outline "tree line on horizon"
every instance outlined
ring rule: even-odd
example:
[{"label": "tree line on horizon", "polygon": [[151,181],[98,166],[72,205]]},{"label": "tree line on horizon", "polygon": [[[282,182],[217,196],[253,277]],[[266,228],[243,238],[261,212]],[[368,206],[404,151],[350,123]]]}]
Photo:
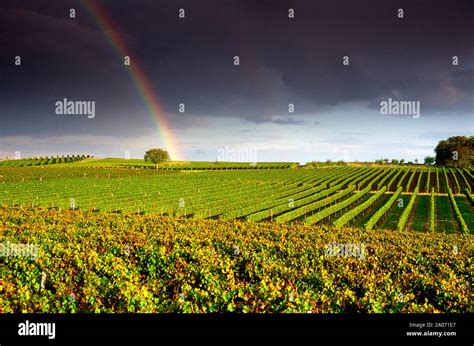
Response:
[{"label": "tree line on horizon", "polygon": [[[452,167],[468,167],[474,165],[474,136],[454,136],[444,140],[440,140],[434,150],[436,156],[425,156],[423,164],[426,165],[430,165]],[[145,154],[144,160],[156,164],[171,160],[169,153],[164,149],[156,148],[148,150]],[[406,165],[420,164],[417,158],[413,161],[405,161],[405,159],[393,159],[384,158],[375,160],[375,164],[390,164],[399,165],[408,164]],[[321,162],[313,161],[308,164],[315,166],[320,165],[343,164],[346,162],[342,160],[337,161],[333,161],[329,159],[325,162]]]}]

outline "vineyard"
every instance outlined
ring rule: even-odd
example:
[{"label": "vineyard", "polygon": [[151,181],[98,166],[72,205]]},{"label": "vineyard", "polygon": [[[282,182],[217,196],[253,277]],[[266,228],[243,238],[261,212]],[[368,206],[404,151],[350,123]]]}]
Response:
[{"label": "vineyard", "polygon": [[[472,274],[472,241],[470,235],[458,234],[368,230],[342,227],[295,225],[281,223],[172,218],[155,215],[125,215],[88,211],[9,207],[0,209],[0,243],[38,244],[38,256],[34,258],[0,256],[0,313],[23,312],[297,312],[305,313],[372,312],[467,312],[472,310],[471,292]],[[364,244],[358,256],[332,256],[327,244]]]},{"label": "vineyard", "polygon": [[[257,164],[257,169],[243,169],[247,164],[220,163],[170,163],[170,169],[147,169],[140,160],[98,159],[85,158],[77,162],[24,167],[0,166],[0,312],[341,312],[465,312],[473,310],[470,301],[472,274],[472,232],[474,228],[473,169],[457,169],[336,165],[303,167],[288,163]],[[6,244],[36,244],[39,253],[34,258],[5,256]],[[214,169],[217,164],[225,169]],[[124,166],[124,160],[133,166]]]},{"label": "vineyard", "polygon": [[[152,214],[188,218],[248,220],[254,222],[268,221],[278,223],[302,223],[310,225],[331,225],[338,228],[345,226],[372,229],[381,229],[471,233],[474,229],[474,207],[472,199],[473,169],[418,168],[351,166],[347,165],[297,169],[290,163],[259,163],[255,166],[263,169],[244,169],[239,167],[252,165],[241,163],[170,163],[169,169],[124,168],[120,159],[97,160],[87,159],[75,163],[35,167],[0,167],[0,204],[6,207],[37,207],[61,210],[66,209],[127,214]],[[131,165],[140,165],[132,160]],[[110,165],[104,167],[104,161]],[[220,165],[222,169],[214,168]]]}]

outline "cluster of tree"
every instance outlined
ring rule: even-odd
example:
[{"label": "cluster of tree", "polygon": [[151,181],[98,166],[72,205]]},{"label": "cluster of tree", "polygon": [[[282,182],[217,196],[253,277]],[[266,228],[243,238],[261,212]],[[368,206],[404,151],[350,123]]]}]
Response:
[{"label": "cluster of tree", "polygon": [[312,167],[329,166],[334,166],[347,165],[347,163],[345,161],[341,160],[337,161],[333,161],[329,159],[324,162],[325,161],[312,161],[307,163],[306,166]]},{"label": "cluster of tree", "polygon": [[44,157],[34,157],[30,159],[29,160],[47,163],[49,164],[56,163],[69,163],[78,162],[87,158],[91,158],[91,156],[89,155],[60,155],[62,156],[56,155],[58,156]]},{"label": "cluster of tree", "polygon": [[34,157],[27,159],[26,158],[27,165],[45,165],[50,164],[71,163],[78,162],[88,158],[92,158],[94,156],[88,155],[64,155],[60,156],[58,155],[56,156]]},{"label": "cluster of tree", "polygon": [[[377,164],[406,164],[405,159],[399,159],[401,160],[395,159],[382,158],[380,159],[376,159],[375,162]],[[418,163],[418,161],[419,160],[415,159],[415,162]]]},{"label": "cluster of tree", "polygon": [[[430,165],[460,167],[465,167],[474,165],[474,136],[454,136],[456,137],[451,137],[446,140],[441,140],[435,149],[436,157],[430,156],[426,156],[424,159],[424,165]],[[170,155],[166,150],[158,148],[159,149],[150,149],[145,154],[144,159],[155,164],[170,160]],[[410,165],[419,163],[418,159],[406,162],[405,159],[393,159],[383,158],[374,161],[377,164],[390,164],[401,165],[406,164]],[[325,162],[312,161],[306,165],[313,166],[342,165],[347,163],[340,161],[332,162],[330,159]]]},{"label": "cluster of tree", "polygon": [[435,160],[437,166],[460,167],[468,167],[474,165],[474,136],[453,136],[455,137],[450,137],[446,140],[439,141],[435,149],[436,156]]},{"label": "cluster of tree", "polygon": [[[419,160],[417,158],[413,161],[405,161],[405,159],[392,159],[385,158],[381,159],[375,160],[375,163],[380,164],[388,164],[401,165],[406,164],[408,165],[419,164]],[[426,156],[424,159],[424,164],[427,165],[433,165],[435,162],[435,157],[431,156]]]},{"label": "cluster of tree", "polygon": [[45,156],[46,157],[39,156],[41,157],[34,157],[30,159],[33,160],[42,161],[45,160],[55,160],[59,161],[74,162],[93,157],[94,156],[88,155],[65,155],[67,156],[61,155],[62,156],[57,155],[56,157],[52,156],[51,157]]}]

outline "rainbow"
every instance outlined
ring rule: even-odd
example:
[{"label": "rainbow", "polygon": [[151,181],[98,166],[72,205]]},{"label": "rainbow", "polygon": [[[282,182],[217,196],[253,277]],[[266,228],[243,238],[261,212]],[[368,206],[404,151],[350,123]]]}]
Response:
[{"label": "rainbow", "polygon": [[158,132],[166,149],[173,160],[183,160],[178,143],[170,129],[170,123],[168,117],[161,109],[160,103],[156,95],[156,93],[150,80],[138,62],[137,58],[133,54],[127,47],[118,32],[114,27],[113,23],[104,10],[97,5],[94,0],[82,0],[84,7],[96,22],[102,31],[114,50],[123,62],[124,56],[129,56],[132,63],[128,66],[128,71],[130,76],[146,106],[152,120],[157,126]]}]

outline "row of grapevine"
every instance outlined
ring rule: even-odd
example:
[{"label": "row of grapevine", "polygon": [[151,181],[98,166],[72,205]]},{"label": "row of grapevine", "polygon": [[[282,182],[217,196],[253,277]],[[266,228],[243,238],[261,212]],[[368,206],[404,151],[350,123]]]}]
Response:
[{"label": "row of grapevine", "polygon": [[265,166],[257,165],[233,166],[213,167],[185,167],[187,166],[179,167],[180,166],[172,167],[158,167],[150,165],[142,164],[144,165],[122,165],[126,167],[130,166],[134,168],[149,168],[161,170],[166,171],[200,171],[204,170],[208,171],[225,170],[248,170],[281,169],[287,169],[291,167],[285,165],[263,165]]},{"label": "row of grapevine", "polygon": [[411,197],[407,206],[403,212],[400,218],[398,223],[397,228],[399,231],[403,231],[404,229],[412,208],[415,202],[418,192],[418,188],[415,188],[415,189]]},{"label": "row of grapevine", "polygon": [[274,210],[279,210],[292,207],[299,204],[303,205],[307,202],[322,198],[321,196],[324,196],[329,193],[326,184],[324,183],[307,191],[289,195],[284,198],[275,199],[241,209],[232,211],[224,214],[224,217],[229,219],[246,216],[246,220],[258,221],[262,220],[275,214]]},{"label": "row of grapevine", "polygon": [[406,188],[406,192],[409,192],[409,189],[414,178],[417,172],[417,170],[413,170],[413,171],[407,183]]},{"label": "row of grapevine", "polygon": [[20,167],[41,166],[54,164],[71,163],[78,162],[90,157],[92,156],[86,155],[75,155],[69,156],[71,155],[63,156],[39,157],[35,157],[26,159],[1,161],[0,166],[9,167]]},{"label": "row of grapevine", "polygon": [[243,193],[238,200],[224,207],[221,202],[217,201],[212,212],[211,216],[223,215],[224,218],[229,219],[242,217],[260,210],[269,208],[275,205],[279,205],[287,202],[292,195],[305,196],[312,194],[316,190],[324,188],[324,185],[313,188],[304,184],[300,186],[293,186],[289,188],[290,185],[280,191],[276,191],[276,193],[271,193],[260,194],[257,199],[252,201]]},{"label": "row of grapevine", "polygon": [[330,188],[331,187],[349,182],[366,173],[366,170],[364,169],[360,170],[356,170],[342,176],[341,176],[329,183]]},{"label": "row of grapevine", "polygon": [[349,187],[350,185],[354,185],[355,186],[358,181],[365,179],[364,177],[365,177],[369,174],[370,176],[370,170],[367,171],[369,172],[362,172],[362,174],[352,175],[348,177],[338,184],[339,188],[342,188],[347,185]]},{"label": "row of grapevine", "polygon": [[433,187],[431,191],[430,202],[430,231],[433,232],[435,231],[435,200],[434,189]]},{"label": "row of grapevine", "polygon": [[398,169],[396,174],[391,178],[387,185],[387,189],[389,189],[395,181],[400,175],[403,171],[402,169]]},{"label": "row of grapevine", "polygon": [[352,209],[343,215],[335,221],[332,223],[338,228],[339,228],[345,225],[351,220],[367,209],[378,199],[383,195],[386,190],[386,189],[385,185],[383,188],[378,191],[366,201],[362,203],[356,207]]},{"label": "row of grapevine", "polygon": [[386,177],[391,175],[393,170],[389,168],[385,168],[387,169],[383,169],[382,174],[379,175],[375,177],[371,180],[369,182],[367,186],[369,186],[372,190],[372,186],[380,179],[382,180]]},{"label": "row of grapevine", "polygon": [[352,177],[354,178],[350,180],[350,185],[354,185],[357,186],[357,183],[362,180],[366,178],[367,176],[372,175],[373,171],[370,169],[368,170],[367,170],[362,174],[361,174],[356,177]]},{"label": "row of grapevine", "polygon": [[427,173],[427,179],[425,187],[425,191],[427,192],[429,191],[430,183],[431,172],[428,168]]},{"label": "row of grapevine", "polygon": [[246,219],[250,221],[259,221],[267,218],[274,215],[277,215],[292,209],[299,208],[305,205],[313,202],[327,196],[336,191],[341,187],[339,185],[334,187],[324,190],[318,193],[315,193],[307,197],[297,200],[293,198],[285,203],[272,208],[269,211],[268,209],[262,210],[248,216]]},{"label": "row of grapevine", "polygon": [[472,180],[474,177],[470,169],[466,168],[463,170],[469,175]]},{"label": "row of grapevine", "polygon": [[[271,208],[284,205],[291,204],[291,202],[301,198],[305,198],[307,196],[311,196],[320,191],[326,189],[326,183],[330,180],[331,176],[330,172],[326,172],[318,178],[320,185],[310,189],[303,187],[299,187],[305,191],[296,192],[298,191],[289,192],[282,196],[280,195],[278,199],[273,196],[262,196],[263,199],[260,203],[249,204],[244,197],[240,206],[236,206],[231,210],[224,211],[224,217],[228,219],[231,218],[237,218],[245,216]],[[305,179],[305,183],[309,183],[313,184],[314,180],[313,179],[309,181]],[[301,186],[302,182],[297,184],[297,186]]]},{"label": "row of grapevine", "polygon": [[308,213],[326,206],[342,198],[352,192],[355,188],[352,184],[350,187],[326,198],[303,206],[299,208],[283,214],[275,218],[275,222],[287,222],[298,218]]},{"label": "row of grapevine", "polygon": [[385,204],[379,209],[377,211],[369,220],[365,225],[365,228],[368,230],[372,229],[391,207],[395,202],[401,193],[403,189],[400,185],[397,190]]},{"label": "row of grapevine", "polygon": [[471,186],[468,181],[462,170],[458,168],[459,169],[457,169],[461,176],[465,184],[467,189],[471,192],[472,192],[472,190]]},{"label": "row of grapevine", "polygon": [[410,171],[410,169],[406,169],[405,172],[401,178],[398,182],[396,187],[397,187],[398,190],[398,187],[402,186],[403,181],[404,181],[406,176],[407,176]]},{"label": "row of grapevine", "polygon": [[[307,191],[310,185],[302,186],[292,190],[289,186],[298,186],[300,179],[296,180],[295,185],[284,185],[277,183],[278,177],[288,175],[279,172],[269,173],[257,172],[235,173],[231,172],[213,173],[204,173],[197,175],[183,175],[158,173],[153,175],[154,179],[149,179],[149,173],[142,176],[130,176],[126,178],[108,179],[94,179],[87,174],[87,169],[82,179],[59,179],[36,182],[29,182],[11,186],[0,195],[5,202],[9,199],[18,204],[67,207],[71,198],[75,199],[75,207],[83,209],[99,207],[100,210],[111,210],[136,211],[136,204],[142,209],[167,213],[178,208],[183,212],[196,214],[197,209],[206,217],[214,212],[218,214],[240,201],[242,206],[256,205],[262,197],[274,198],[296,194],[302,195],[301,189]],[[232,179],[224,178],[228,183],[219,185],[215,183],[225,177],[239,177],[245,175],[246,179]],[[63,168],[60,172],[68,170]],[[265,179],[260,184],[261,178]]]},{"label": "row of grapevine", "polygon": [[[27,205],[32,202],[48,206],[52,204],[58,205],[62,200],[69,205],[69,199],[74,197],[77,207],[86,208],[98,206],[102,209],[107,210],[111,208],[117,210],[122,207],[126,209],[134,209],[133,204],[147,204],[160,211],[163,206],[165,214],[169,208],[174,209],[178,208],[179,200],[183,199],[183,204],[188,211],[192,210],[193,200],[195,205],[205,209],[205,215],[212,204],[222,207],[224,199],[231,198],[232,200],[246,198],[246,203],[251,203],[260,196],[270,195],[281,190],[286,191],[289,187],[277,184],[270,180],[266,183],[258,183],[259,176],[278,177],[282,174],[264,174],[253,172],[244,175],[250,178],[254,177],[257,181],[240,182],[240,179],[229,179],[227,184],[215,185],[220,176],[226,177],[237,176],[230,173],[204,173],[197,175],[155,174],[156,179],[149,179],[148,175],[129,177],[125,179],[120,178],[110,179],[93,179],[89,177],[81,179],[65,179],[49,180],[39,183],[29,182],[16,185],[22,193],[12,193],[16,203],[21,198]],[[30,195],[31,190],[36,193]],[[307,186],[299,189],[307,189]],[[143,187],[143,191],[137,194]],[[97,206],[96,200],[100,200]],[[38,190],[35,186],[42,189]]]},{"label": "row of grapevine", "polygon": [[[449,190],[450,188],[449,179],[447,174],[446,169],[444,166],[442,170],[443,172],[444,180],[446,184],[446,189]],[[448,192],[449,194],[449,191]]]},{"label": "row of grapevine", "polygon": [[439,173],[439,169],[435,169],[436,175],[436,182],[437,190],[436,188],[437,193],[440,193],[440,184]]},{"label": "row of grapevine", "polygon": [[[393,175],[394,177],[398,175],[397,172],[399,170],[391,170],[391,172],[383,177],[379,182],[377,185],[377,190],[380,190],[385,182]],[[394,174],[395,173],[397,174]]]},{"label": "row of grapevine", "polygon": [[373,173],[368,176],[357,184],[357,189],[359,190],[368,182],[369,182],[367,186],[372,187],[372,183],[382,176],[387,170],[385,169],[381,169],[383,170],[377,170]]},{"label": "row of grapevine", "polygon": [[350,205],[359,199],[367,193],[370,192],[370,186],[367,187],[347,199],[344,200],[327,208],[326,208],[319,212],[305,219],[304,222],[307,224],[313,224],[324,219],[329,216],[337,212]]},{"label": "row of grapevine", "polygon": [[455,183],[456,188],[456,192],[459,193],[461,192],[461,188],[460,187],[459,182],[456,175],[454,170],[451,168],[450,167],[450,171],[453,177],[453,179]]},{"label": "row of grapevine", "polygon": [[418,188],[420,187],[424,171],[423,173],[423,170],[420,170],[416,187],[416,188],[420,189]]},{"label": "row of grapevine", "polygon": [[[286,205],[290,199],[296,199],[296,196],[303,197],[311,195],[316,191],[324,189],[326,185],[322,184],[314,188],[301,187],[292,191],[286,191],[274,196],[268,195],[262,195],[260,201],[253,203],[249,203],[248,199],[243,195],[239,204],[234,204],[230,209],[223,209],[222,206],[216,205],[216,214],[214,216],[222,214],[225,219],[231,219],[243,217],[248,215],[280,205]],[[300,191],[298,190],[304,189],[304,191]]]},{"label": "row of grapevine", "polygon": [[461,228],[461,231],[464,233],[469,233],[469,230],[467,225],[464,220],[460,211],[458,207],[455,199],[451,189],[448,186],[448,191],[449,197],[455,213],[455,216]]}]

